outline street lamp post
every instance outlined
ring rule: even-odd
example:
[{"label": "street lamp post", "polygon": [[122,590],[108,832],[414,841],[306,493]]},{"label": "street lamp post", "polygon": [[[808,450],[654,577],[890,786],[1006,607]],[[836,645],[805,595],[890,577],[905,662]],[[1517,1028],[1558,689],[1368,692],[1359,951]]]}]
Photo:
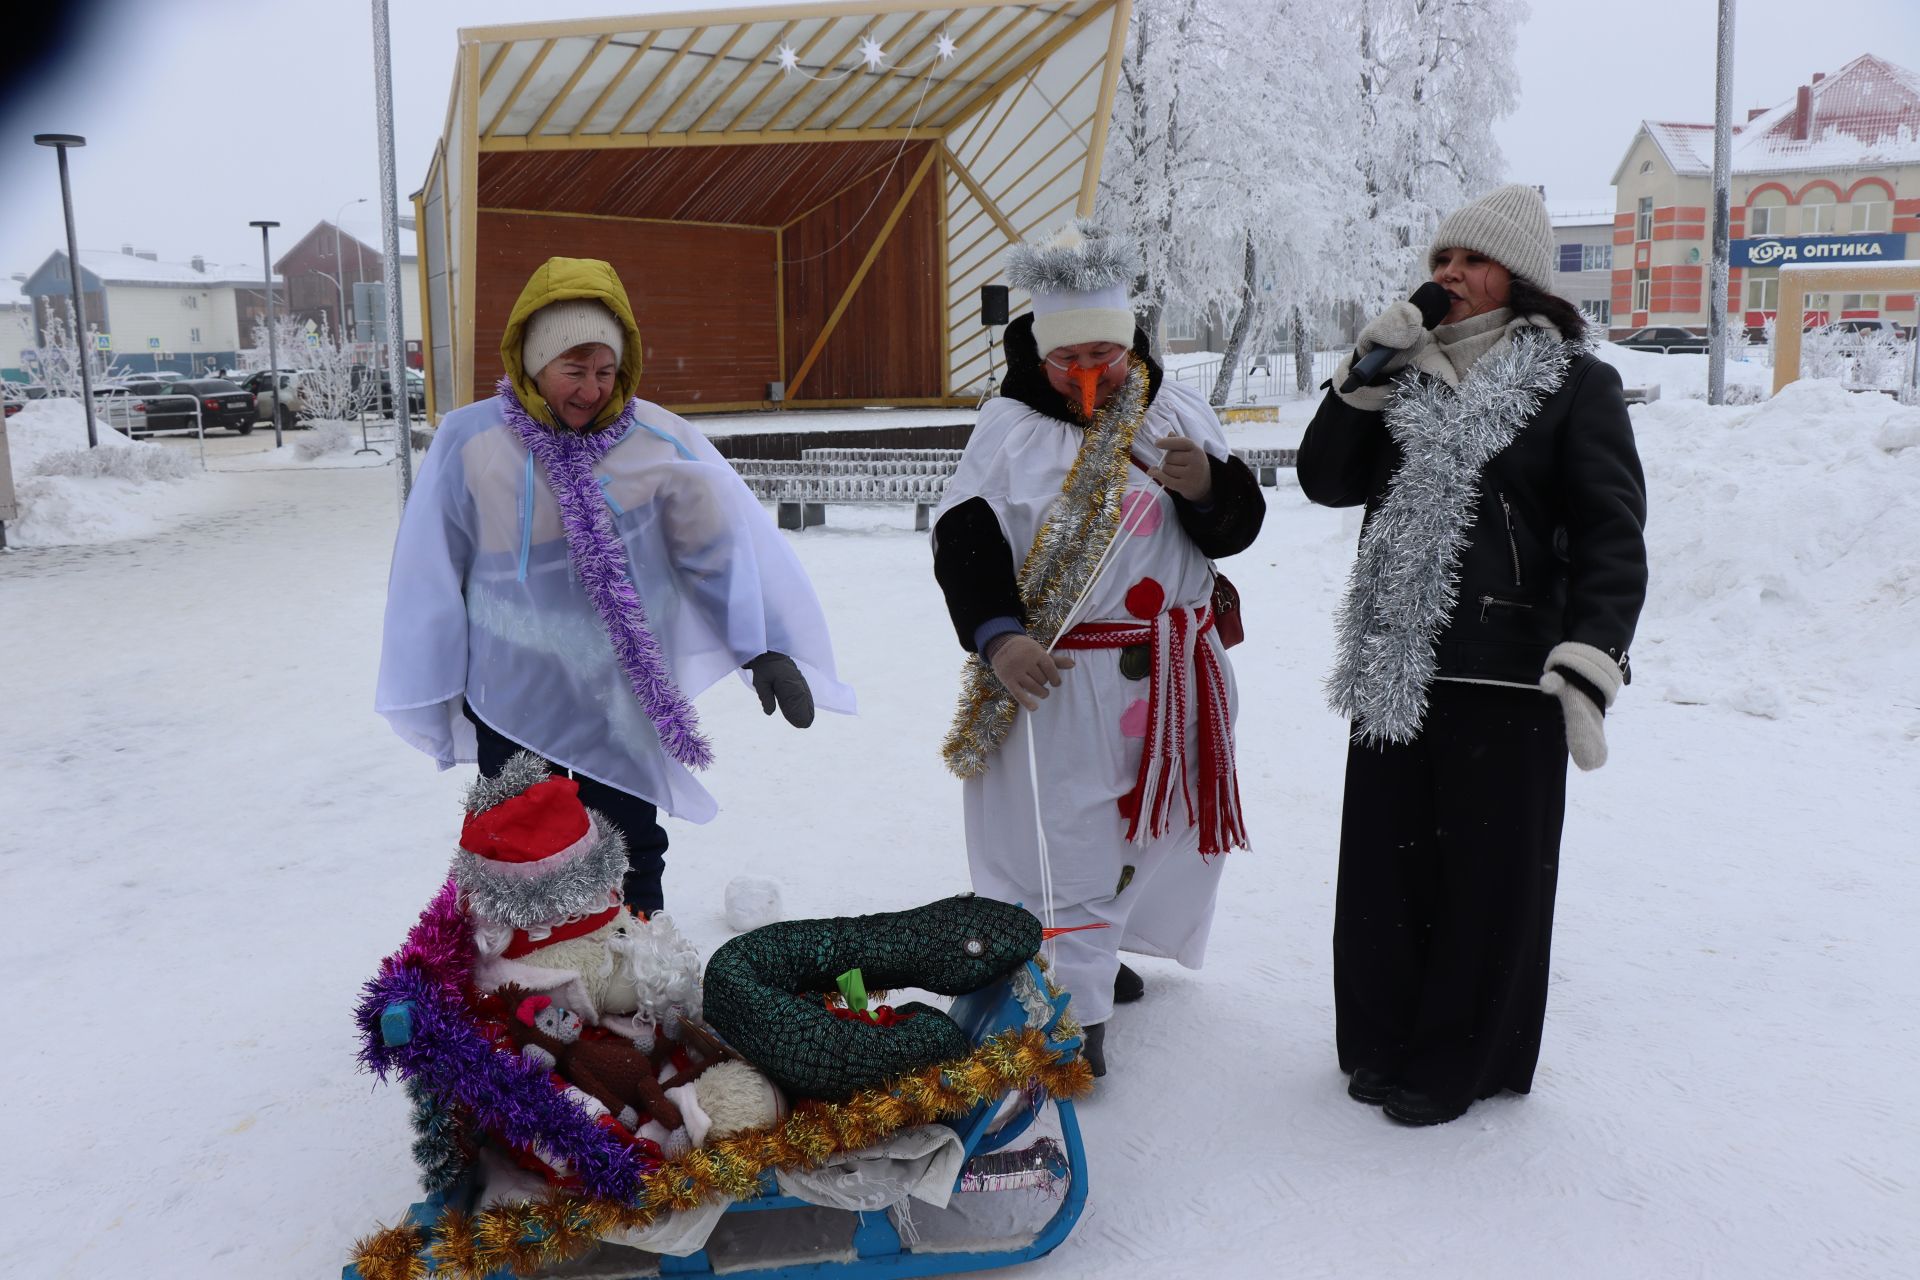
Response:
[{"label": "street lamp post", "polygon": [[266,301],[266,325],[269,342],[271,381],[274,388],[273,423],[277,449],[283,446],[282,420],[287,388],[279,365],[274,317],[269,232],[280,225],[277,221],[255,220],[248,224],[262,229],[263,267]]},{"label": "street lamp post", "polygon": [[344,269],[341,260],[340,232],[339,219],[349,205],[368,202],[366,197],[346,201],[336,213],[336,217],[333,221],[335,274],[338,297],[338,332],[335,336],[336,342],[352,341],[352,334],[347,320],[344,287]]},{"label": "street lamp post", "polygon": [[97,447],[97,433],[91,384],[91,338],[86,319],[68,170],[67,149],[86,145],[84,136],[59,134],[38,134],[33,137],[36,144],[54,148],[57,154],[69,258],[68,271],[75,330],[73,340],[78,357],[89,448]]}]

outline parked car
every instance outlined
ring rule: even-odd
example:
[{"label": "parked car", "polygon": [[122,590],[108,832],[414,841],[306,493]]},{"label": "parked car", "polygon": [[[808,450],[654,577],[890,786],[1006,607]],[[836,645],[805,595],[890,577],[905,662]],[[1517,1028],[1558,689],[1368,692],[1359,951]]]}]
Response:
[{"label": "parked car", "polygon": [[[312,416],[307,397],[302,385],[306,370],[261,370],[246,376],[239,385],[256,397],[256,421],[272,421],[278,412],[282,429],[289,429]],[[287,407],[286,411],[279,412],[283,391]]]},{"label": "parked car", "polygon": [[148,431],[195,429],[195,407],[188,402],[189,397],[199,401],[199,421],[206,429],[225,428],[246,436],[256,424],[256,397],[232,382],[222,379],[183,379],[168,383],[163,391],[144,400]]},{"label": "parked car", "polygon": [[[147,398],[164,394],[172,380],[135,376],[110,380],[94,386],[96,415],[112,427],[131,437],[149,433],[158,428],[150,421],[147,409]],[[191,426],[190,415],[186,426]]]},{"label": "parked car", "polygon": [[1835,321],[1815,329],[1810,327],[1809,332],[1820,331],[1836,334],[1852,334],[1867,337],[1882,335],[1904,340],[1911,336],[1909,332],[1893,320],[1885,318],[1851,318]]},{"label": "parked car", "polygon": [[1618,340],[1617,345],[1630,349],[1672,353],[1705,353],[1708,348],[1708,338],[1678,326],[1649,326]]},{"label": "parked car", "polygon": [[[378,389],[368,406],[368,411],[378,417],[389,418],[393,417],[393,400],[390,387],[390,375],[386,369],[381,368],[371,371],[377,375]],[[424,376],[410,368],[405,370],[407,390],[407,404],[410,415],[417,417],[425,415],[425,387]],[[356,366],[353,370],[353,384],[356,389],[363,385],[369,373],[368,366]]]},{"label": "parked car", "polygon": [[24,388],[12,383],[5,383],[3,389],[4,417],[10,418],[22,410],[27,402],[27,397],[24,393]]}]

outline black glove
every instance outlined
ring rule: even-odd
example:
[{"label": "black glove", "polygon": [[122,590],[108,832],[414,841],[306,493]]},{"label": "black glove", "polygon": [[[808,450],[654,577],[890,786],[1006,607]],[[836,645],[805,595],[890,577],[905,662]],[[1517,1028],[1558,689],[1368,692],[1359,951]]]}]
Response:
[{"label": "black glove", "polygon": [[815,709],[811,691],[803,675],[789,656],[775,652],[767,652],[746,663],[745,667],[752,672],[752,682],[765,713],[771,717],[777,704],[784,717],[793,727],[806,728],[813,722]]}]

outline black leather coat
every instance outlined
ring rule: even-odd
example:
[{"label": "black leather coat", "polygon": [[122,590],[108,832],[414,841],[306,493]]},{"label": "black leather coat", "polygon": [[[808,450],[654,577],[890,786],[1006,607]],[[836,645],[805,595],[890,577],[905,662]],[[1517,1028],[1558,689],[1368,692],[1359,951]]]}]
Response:
[{"label": "black leather coat", "polygon": [[[1563,383],[1480,473],[1478,499],[1458,573],[1458,603],[1436,643],[1437,675],[1533,684],[1539,679],[1548,650],[1561,641],[1579,641],[1608,653],[1623,669],[1645,594],[1648,573],[1643,535],[1646,510],[1645,484],[1617,371],[1588,353],[1575,356]],[[1403,458],[1380,412],[1355,409],[1329,390],[1300,444],[1296,469],[1303,492],[1314,503],[1339,507],[1365,504],[1369,520],[1379,507]]]}]

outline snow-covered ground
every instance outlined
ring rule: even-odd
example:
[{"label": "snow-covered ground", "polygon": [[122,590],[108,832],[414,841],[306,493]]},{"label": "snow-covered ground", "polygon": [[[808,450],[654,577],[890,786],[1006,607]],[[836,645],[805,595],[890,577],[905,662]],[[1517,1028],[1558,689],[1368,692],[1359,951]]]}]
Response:
[{"label": "snow-covered ground", "polygon": [[[1346,1098],[1333,1060],[1329,941],[1344,730],[1318,696],[1357,518],[1311,507],[1284,481],[1257,546],[1227,565],[1244,598],[1249,639],[1232,654],[1242,688],[1241,775],[1256,849],[1234,856],[1206,970],[1143,963],[1147,999],[1118,1013],[1107,1045],[1113,1072],[1084,1108],[1093,1194],[1083,1223],[1031,1276],[1911,1277],[1920,1250],[1920,1124],[1907,1104],[1920,1029],[1913,917],[1920,890],[1920,411],[1811,382],[1761,406],[1713,409],[1670,389],[1634,418],[1650,481],[1653,587],[1604,771],[1571,779],[1546,1046],[1533,1095],[1485,1102],[1448,1127],[1406,1131]],[[393,470],[313,465],[135,486],[166,500],[68,485],[78,512],[137,506],[155,524],[117,541],[16,551],[0,557],[0,885],[11,916],[0,959],[34,1022],[1,1050],[7,1141],[0,1275],[27,1277],[335,1275],[353,1238],[396,1217],[416,1194],[402,1092],[355,1073],[350,1007],[444,877],[467,770],[437,775],[369,710],[395,499]],[[793,732],[729,682],[701,700],[720,755],[711,782],[724,810],[707,828],[672,823],[667,892],[677,919],[704,952],[723,941],[722,891],[737,874],[778,880],[792,916],[899,908],[966,887],[957,787],[937,759],[960,659],[908,510],[833,508],[828,526],[791,537],[818,586],[864,714]]]}]

